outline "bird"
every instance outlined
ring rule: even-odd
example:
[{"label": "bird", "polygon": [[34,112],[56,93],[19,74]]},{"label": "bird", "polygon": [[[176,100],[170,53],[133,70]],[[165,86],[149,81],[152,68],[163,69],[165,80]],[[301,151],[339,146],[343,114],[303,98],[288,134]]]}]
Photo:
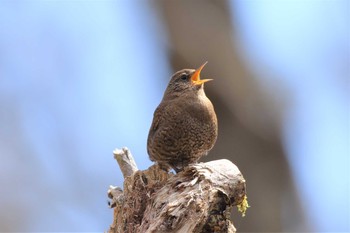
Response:
[{"label": "bird", "polygon": [[150,160],[157,163],[161,169],[168,171],[172,169],[177,173],[183,170],[186,166],[197,163],[200,158],[208,153],[213,147],[217,139],[218,131],[218,126],[217,117],[213,105],[204,92],[204,84],[213,79],[200,79],[200,74],[207,62],[195,70],[193,69],[182,69],[173,74],[164,93],[163,97],[159,105],[154,112],[153,119],[149,132],[147,142],[147,150]]}]

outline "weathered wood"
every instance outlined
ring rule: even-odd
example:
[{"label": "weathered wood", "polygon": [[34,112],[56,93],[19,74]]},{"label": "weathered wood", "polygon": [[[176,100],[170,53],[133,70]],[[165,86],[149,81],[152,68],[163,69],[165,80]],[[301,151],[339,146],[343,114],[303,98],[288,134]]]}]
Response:
[{"label": "weathered wood", "polygon": [[138,170],[137,166],[131,153],[128,149],[127,147],[123,147],[120,151],[120,149],[115,149],[113,152],[115,160],[116,159],[123,174],[124,178],[131,175]]},{"label": "weathered wood", "polygon": [[177,174],[168,173],[160,169],[158,165],[153,165],[148,169],[143,171],[137,170],[125,178],[123,192],[120,188],[111,186],[108,192],[109,197],[112,199],[110,207],[114,207],[114,218],[109,230],[110,233],[123,232],[195,232],[235,232],[235,228],[230,220],[231,207],[239,205],[243,202],[246,194],[245,181],[240,171],[233,163],[228,160],[223,159],[204,163],[199,163],[188,167]]}]

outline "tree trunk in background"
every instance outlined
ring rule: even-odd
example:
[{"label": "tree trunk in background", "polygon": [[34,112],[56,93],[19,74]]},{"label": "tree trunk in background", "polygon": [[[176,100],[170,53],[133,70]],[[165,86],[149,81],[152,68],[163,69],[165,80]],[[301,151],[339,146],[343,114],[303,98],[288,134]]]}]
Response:
[{"label": "tree trunk in background", "polygon": [[161,16],[168,34],[171,61],[175,71],[184,68],[197,68],[206,61],[210,62],[202,72],[202,78],[211,78],[215,80],[205,86],[207,94],[214,104],[218,116],[219,126],[219,138],[214,148],[204,160],[221,159],[216,155],[231,155],[226,157],[238,165],[245,176],[248,184],[247,188],[248,200],[251,206],[245,218],[234,216],[234,222],[238,232],[251,231],[296,231],[300,229],[307,230],[298,197],[294,188],[280,138],[280,128],[283,106],[276,104],[276,98],[271,98],[251,75],[240,59],[235,48],[229,7],[226,1],[190,1],[153,1]]}]

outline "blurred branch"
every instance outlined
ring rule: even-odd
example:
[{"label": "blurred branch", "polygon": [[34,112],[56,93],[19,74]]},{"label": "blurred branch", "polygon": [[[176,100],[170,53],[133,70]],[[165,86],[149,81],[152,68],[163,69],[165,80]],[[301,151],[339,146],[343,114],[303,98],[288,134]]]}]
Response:
[{"label": "blurred branch", "polygon": [[115,150],[116,154],[123,157],[124,163],[118,162],[120,166],[127,166],[134,164],[130,169],[121,168],[124,175],[124,191],[120,188],[111,186],[108,191],[108,195],[112,200],[110,206],[114,208],[114,215],[113,222],[109,230],[110,233],[131,232],[235,232],[235,228],[230,220],[231,207],[240,205],[245,199],[245,181],[239,169],[231,162],[225,159],[192,165],[177,174],[168,173],[160,169],[158,165],[154,165],[143,171],[137,169],[131,154],[126,147],[122,150]]}]

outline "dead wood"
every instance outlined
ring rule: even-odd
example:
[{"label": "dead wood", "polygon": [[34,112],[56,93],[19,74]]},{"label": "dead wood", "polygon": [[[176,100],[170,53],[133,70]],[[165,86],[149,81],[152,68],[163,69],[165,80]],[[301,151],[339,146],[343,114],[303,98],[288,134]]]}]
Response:
[{"label": "dead wood", "polygon": [[124,188],[114,187],[112,185],[108,191],[108,196],[112,199],[110,205],[114,210],[114,218],[109,230],[110,233],[130,232],[144,232],[148,233],[155,232],[236,232],[235,228],[230,220],[231,207],[239,205],[245,200],[246,191],[244,178],[238,168],[230,161],[225,159],[192,165],[177,174],[169,173],[160,169],[158,165],[154,165],[144,171],[138,170],[130,152],[126,147],[121,150],[115,150],[115,156],[122,171],[124,176]]}]

